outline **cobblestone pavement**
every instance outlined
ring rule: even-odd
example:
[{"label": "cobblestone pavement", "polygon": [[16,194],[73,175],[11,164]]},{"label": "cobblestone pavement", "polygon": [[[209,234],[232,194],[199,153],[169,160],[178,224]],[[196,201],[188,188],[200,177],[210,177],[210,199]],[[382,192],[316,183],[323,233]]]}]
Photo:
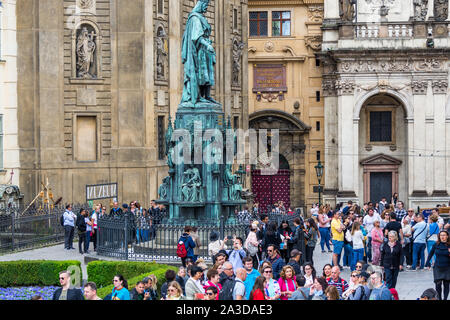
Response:
[{"label": "cobblestone pavement", "polygon": [[[42,259],[49,260],[77,260],[81,262],[82,267],[83,277],[86,278],[87,272],[85,260],[85,256],[78,253],[78,250],[65,251],[63,244],[55,246],[0,256],[0,261],[23,260],[38,260]],[[406,271],[399,274],[398,280],[396,288],[399,293],[400,300],[415,300],[420,296],[426,288],[434,288],[433,277],[433,272],[426,269],[423,271]],[[332,253],[321,253],[319,244],[314,253],[314,260],[318,275],[321,274],[323,266],[327,263],[331,263]],[[344,269],[341,274],[344,279],[348,281],[350,277],[350,269]],[[98,257],[95,253],[90,255],[92,258],[100,258],[104,260],[116,260],[110,258]],[[76,244],[73,245],[77,248]]]}]

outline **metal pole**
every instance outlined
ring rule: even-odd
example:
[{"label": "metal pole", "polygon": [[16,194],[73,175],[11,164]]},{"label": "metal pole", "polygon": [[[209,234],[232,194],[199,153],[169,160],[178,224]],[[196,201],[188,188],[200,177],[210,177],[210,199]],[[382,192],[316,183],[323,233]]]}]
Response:
[{"label": "metal pole", "polygon": [[319,201],[319,208],[321,205],[321,180],[319,180],[319,187],[318,191]]},{"label": "metal pole", "polygon": [[128,260],[128,227],[128,213],[126,213],[124,217],[125,221],[124,227],[125,235],[124,239],[125,243],[125,260]]},{"label": "metal pole", "polygon": [[11,214],[11,223],[12,243],[12,251],[14,251],[15,245],[14,241],[15,235],[15,212],[11,212],[10,208],[9,211],[10,216]]}]

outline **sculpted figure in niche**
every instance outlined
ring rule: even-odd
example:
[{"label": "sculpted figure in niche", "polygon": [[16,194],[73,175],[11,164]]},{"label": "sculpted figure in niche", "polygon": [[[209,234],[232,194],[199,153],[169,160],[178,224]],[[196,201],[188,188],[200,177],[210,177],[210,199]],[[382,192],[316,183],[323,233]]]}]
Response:
[{"label": "sculpted figure in niche", "polygon": [[339,0],[339,15],[342,21],[346,21],[350,22],[354,20],[355,16],[355,10],[356,0]]},{"label": "sculpted figure in niche", "polygon": [[184,65],[184,85],[181,103],[186,103],[192,106],[200,102],[206,103],[210,102],[217,103],[210,95],[211,87],[215,85],[215,78],[214,67],[216,63],[216,54],[210,39],[211,31],[211,26],[204,15],[207,11],[210,0],[199,0],[189,16],[187,21],[182,43],[182,62]]},{"label": "sculpted figure in niche", "polygon": [[233,85],[239,86],[240,82],[239,81],[239,76],[241,72],[241,59],[242,53],[244,46],[244,42],[239,42],[236,38],[233,42],[233,64],[232,77],[233,77],[232,81]]},{"label": "sculpted figure in niche", "polygon": [[448,12],[449,0],[434,0],[434,17],[436,21],[444,21],[446,20],[448,16]]},{"label": "sculpted figure in niche", "polygon": [[163,80],[166,78],[165,73],[165,62],[167,54],[168,56],[167,43],[167,37],[163,27],[159,27],[157,32],[157,36],[155,37],[156,47],[156,69],[157,79],[159,80]]},{"label": "sculpted figure in niche", "polygon": [[77,63],[77,76],[80,78],[91,79],[96,78],[96,73],[90,71],[91,67],[94,62],[94,55],[96,48],[95,39],[95,34],[93,30],[90,34],[86,27],[83,27],[77,39],[76,47]]},{"label": "sculpted figure in niche", "polygon": [[414,10],[414,19],[418,21],[424,21],[426,17],[428,9],[428,0],[413,0]]}]

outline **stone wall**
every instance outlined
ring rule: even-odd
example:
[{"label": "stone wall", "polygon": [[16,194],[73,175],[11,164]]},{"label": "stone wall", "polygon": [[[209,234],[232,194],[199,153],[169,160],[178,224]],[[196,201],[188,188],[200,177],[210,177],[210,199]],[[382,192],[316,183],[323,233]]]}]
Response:
[{"label": "stone wall", "polygon": [[[159,159],[158,148],[158,117],[163,117],[165,130],[169,115],[174,115],[181,97],[183,73],[180,50],[184,24],[183,19],[194,5],[194,1],[164,0],[91,0],[17,0],[18,62],[21,66],[18,78],[18,103],[20,159],[22,171],[20,184],[27,201],[31,200],[39,190],[41,180],[48,177],[56,198],[62,196],[64,202],[80,202],[85,200],[85,185],[118,181],[119,201],[126,202],[137,199],[147,206],[150,200],[156,198],[158,186],[167,174],[165,159]],[[231,40],[223,38],[220,43],[214,36],[216,50],[218,55],[216,95],[221,102],[226,101],[225,88],[231,89],[224,71],[231,68]],[[80,33],[79,25],[96,34],[91,42],[96,44],[89,70],[92,76],[82,77],[78,74],[76,47]],[[207,16],[215,29],[216,24],[229,25],[229,17],[218,15],[228,2],[223,0],[212,0]],[[242,98],[244,90],[236,90],[240,103],[236,112],[242,116],[245,108]],[[83,138],[84,133],[96,138],[89,146],[84,145],[90,140],[77,141],[77,136]],[[246,15],[246,2],[235,1],[242,14]],[[242,33],[246,26],[239,25],[239,33],[245,43],[246,35]],[[96,150],[96,154],[87,156],[83,154],[84,150]],[[162,13],[157,11],[162,2]],[[243,67],[243,79],[247,68]]]}]

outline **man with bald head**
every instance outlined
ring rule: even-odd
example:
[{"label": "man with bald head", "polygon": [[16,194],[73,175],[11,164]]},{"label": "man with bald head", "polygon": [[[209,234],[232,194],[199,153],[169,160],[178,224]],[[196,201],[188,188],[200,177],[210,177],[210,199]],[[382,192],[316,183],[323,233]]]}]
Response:
[{"label": "man with bald head", "polygon": [[344,291],[345,292],[349,287],[348,283],[344,280],[345,279],[340,278],[340,270],[339,266],[333,266],[331,272],[331,277],[327,284],[330,286],[334,286],[338,289],[339,294],[341,298]]},{"label": "man with bald head", "polygon": [[122,209],[119,206],[119,204],[116,200],[113,204],[113,208],[111,208],[110,212],[110,216],[121,216],[123,213]]},{"label": "man with bald head", "polygon": [[233,295],[233,300],[245,300],[246,292],[244,282],[246,280],[247,274],[246,270],[243,268],[238,268],[236,271],[235,286],[234,284]]}]

